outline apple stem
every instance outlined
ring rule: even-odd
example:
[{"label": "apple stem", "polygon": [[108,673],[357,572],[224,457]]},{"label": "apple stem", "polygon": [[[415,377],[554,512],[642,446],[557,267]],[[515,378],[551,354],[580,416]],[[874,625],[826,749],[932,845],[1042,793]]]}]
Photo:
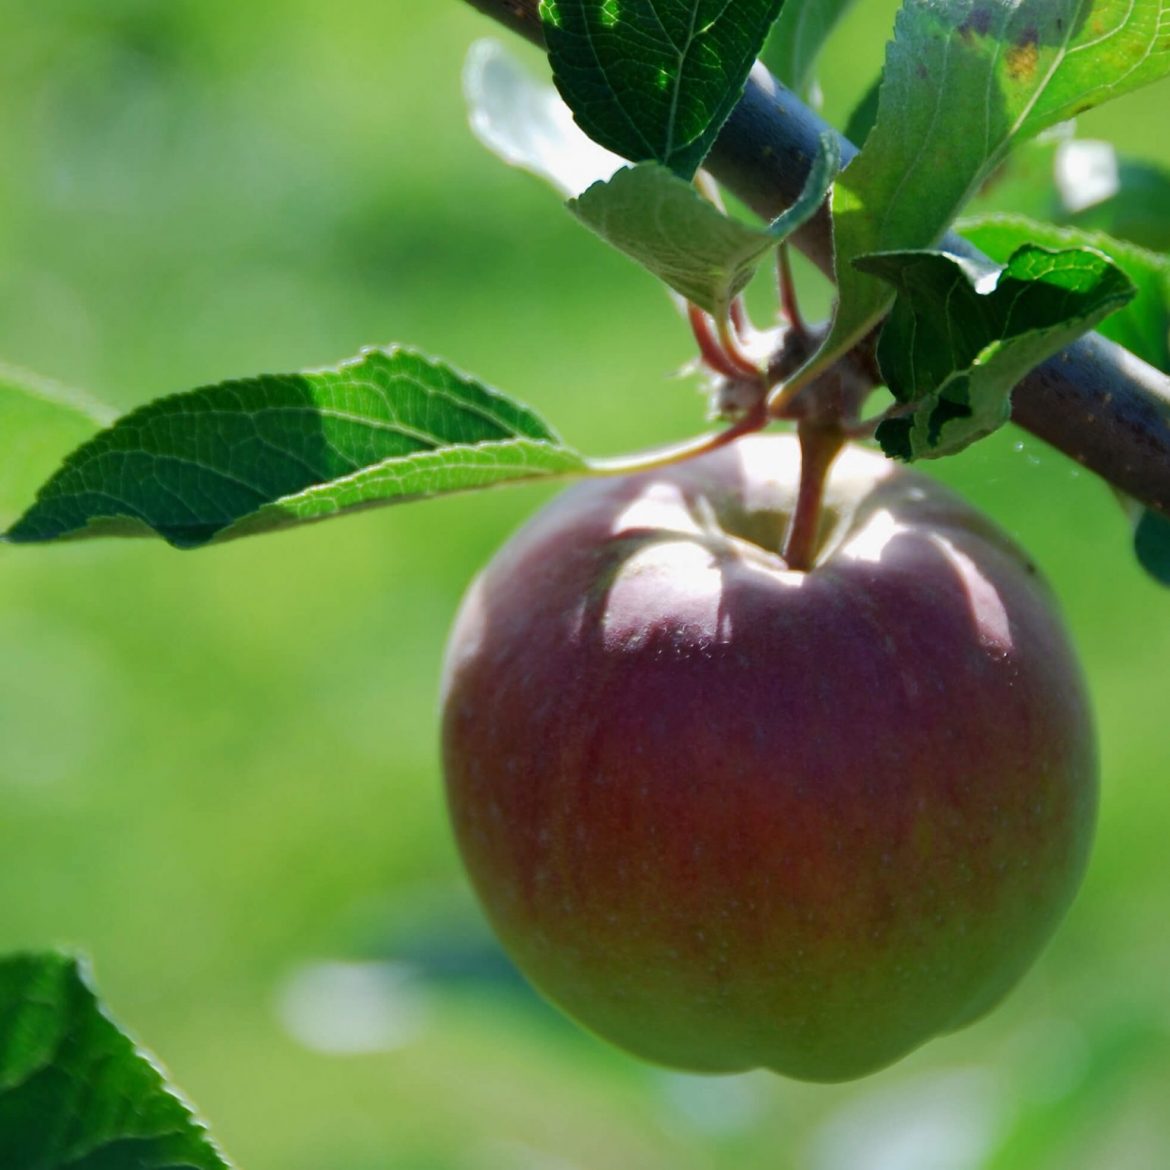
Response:
[{"label": "apple stem", "polygon": [[832,465],[847,439],[839,427],[803,421],[797,426],[801,452],[801,469],[797,501],[786,537],[782,555],[790,570],[806,572],[813,567],[820,543],[820,528],[825,488]]}]

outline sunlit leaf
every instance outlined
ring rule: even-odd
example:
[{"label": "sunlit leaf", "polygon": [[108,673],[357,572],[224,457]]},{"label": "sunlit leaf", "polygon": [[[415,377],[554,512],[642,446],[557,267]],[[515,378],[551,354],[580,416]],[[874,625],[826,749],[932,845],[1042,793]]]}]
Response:
[{"label": "sunlit leaf", "polygon": [[1002,271],[983,271],[964,260],[939,252],[884,253],[860,258],[855,263],[897,289],[897,300],[879,340],[878,358],[884,380],[899,401],[914,407],[904,416],[884,421],[876,434],[888,455],[906,460],[952,454],[996,429],[1009,419],[1011,389],[1028,370],[1070,342],[1133,297],[1133,286],[1103,255],[1087,250],[1054,251],[1028,245],[1017,250]]},{"label": "sunlit leaf", "polygon": [[512,481],[583,471],[584,463],[531,410],[444,364],[403,348],[369,350],[335,368],[229,382],[168,397],[132,412],[74,452],[41,490],[34,505],[7,533],[10,541],[45,541],[69,535],[139,535],[153,531],[180,547],[281,527],[376,504],[395,503]]},{"label": "sunlit leaf", "polygon": [[969,196],[987,178],[1013,144],[1074,115],[1170,73],[1170,0],[906,0],[897,18],[894,40],[888,49],[876,123],[859,157],[842,173],[833,194],[839,304],[831,334],[815,363],[819,368],[866,333],[889,306],[891,289],[851,262],[861,254],[924,248],[935,244]]},{"label": "sunlit leaf", "polygon": [[1137,291],[1134,299],[1118,311],[1105,318],[1098,327],[1101,333],[1129,349],[1147,362],[1170,373],[1170,257],[1151,252],[1101,233],[1037,222],[1022,216],[1004,215],[987,215],[958,220],[957,229],[978,248],[998,263],[1003,263],[1023,244],[1032,243],[1051,249],[1092,248],[1108,257],[1128,278]]},{"label": "sunlit leaf", "polygon": [[541,0],[541,16],[556,84],[582,129],[597,142],[633,162],[658,161],[685,179],[693,176],[742,93],[748,74],[780,9],[781,0],[583,0]]},{"label": "sunlit leaf", "polygon": [[229,1170],[228,1165],[188,1107],[167,1084],[158,1067],[106,1016],[75,959],[55,954],[9,956],[0,960],[0,1161],[9,1170]]}]

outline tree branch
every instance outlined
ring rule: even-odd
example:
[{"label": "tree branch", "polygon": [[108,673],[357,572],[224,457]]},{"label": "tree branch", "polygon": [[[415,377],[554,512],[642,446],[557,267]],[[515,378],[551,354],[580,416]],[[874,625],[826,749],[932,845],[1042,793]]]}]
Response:
[{"label": "tree branch", "polygon": [[[1027,375],[1013,391],[1012,420],[1145,505],[1170,516],[1170,378],[1098,334],[1090,334],[1071,345]],[[818,148],[818,136],[830,127],[759,65],[750,77],[743,97],[724,126],[704,167],[762,217],[771,220],[797,199]],[[544,46],[538,0],[467,0],[472,6],[537,45]],[[832,236],[827,206],[794,236],[793,243],[827,275],[833,276]],[[948,233],[941,247],[968,256],[981,255],[965,241]],[[848,162],[858,149],[841,137],[842,159]]]}]

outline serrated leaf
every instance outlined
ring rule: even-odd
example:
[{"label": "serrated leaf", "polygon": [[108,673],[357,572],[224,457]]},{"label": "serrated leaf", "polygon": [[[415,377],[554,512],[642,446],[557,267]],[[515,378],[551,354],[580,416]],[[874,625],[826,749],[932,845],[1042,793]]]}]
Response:
[{"label": "serrated leaf", "polygon": [[794,92],[805,94],[813,80],[816,61],[830,34],[857,0],[786,0],[769,38],[763,56],[764,62],[774,75]]},{"label": "serrated leaf", "polygon": [[1018,215],[995,214],[961,219],[955,226],[973,244],[995,261],[1003,263],[1024,243],[1033,243],[1051,249],[1092,248],[1108,257],[1129,279],[1137,291],[1132,301],[1102,321],[1098,331],[1165,372],[1170,372],[1170,257],[1151,252],[1103,233],[1043,223]]},{"label": "serrated leaf", "polygon": [[832,194],[840,301],[830,336],[812,364],[820,368],[861,338],[880,318],[890,303],[890,290],[851,262],[861,254],[926,248],[936,243],[969,196],[990,174],[1012,145],[1062,120],[1156,80],[1170,72],[1170,0],[904,0],[887,54],[876,123],[859,157],[844,171]]},{"label": "serrated leaf", "polygon": [[885,420],[876,434],[888,456],[906,460],[952,454],[996,429],[1009,418],[1011,390],[1024,374],[1131,299],[1135,291],[1124,275],[1101,254],[1086,250],[1052,251],[1027,244],[1016,251],[1002,270],[988,272],[966,260],[940,252],[883,253],[858,258],[854,263],[897,289],[897,300],[878,342],[878,359],[884,380],[899,401],[915,407],[907,416]]},{"label": "serrated leaf", "polygon": [[35,503],[6,535],[14,542],[47,541],[70,535],[140,535],[154,531],[177,547],[193,547],[218,539],[278,528],[377,504],[396,503],[501,483],[583,471],[585,464],[533,411],[442,363],[403,348],[371,349],[335,368],[229,382],[168,397],[134,411],[75,451],[41,490]]},{"label": "serrated leaf", "polygon": [[59,385],[30,372],[0,364],[0,526],[6,525],[26,506],[36,489],[70,450],[113,418],[114,412],[98,404],[81,393]]},{"label": "serrated leaf", "polygon": [[168,1085],[158,1067],[105,1015],[77,961],[61,954],[15,955],[0,959],[0,1164],[11,1170],[229,1170],[229,1166],[190,1109]]},{"label": "serrated leaf", "polygon": [[[1135,299],[1097,325],[1098,331],[1164,372],[1170,373],[1170,258],[1102,233],[1038,222],[1019,215],[989,214],[961,219],[956,226],[963,235],[993,259],[1000,259],[1027,240],[1048,247],[1092,247],[1104,254],[1124,272],[1136,289]],[[1133,542],[1136,558],[1148,574],[1164,586],[1170,586],[1170,520],[1125,497],[1123,503],[1134,521]]]},{"label": "serrated leaf", "polygon": [[[988,215],[960,220],[957,227],[969,240],[995,260],[1027,240],[1049,247],[1091,246],[1109,257],[1136,287],[1135,299],[1100,323],[1097,330],[1164,372],[1170,373],[1170,257],[1154,253],[1101,233],[1040,223],[1022,216]],[[1138,561],[1149,575],[1164,586],[1170,586],[1170,520],[1130,500],[1126,506],[1134,516],[1133,545]]]},{"label": "serrated leaf", "polygon": [[471,127],[482,144],[510,165],[519,167],[549,182],[566,197],[576,196],[596,181],[607,179],[622,166],[623,160],[590,140],[575,123],[571,112],[553,86],[536,81],[498,41],[486,38],[473,44],[466,59],[463,80]]},{"label": "serrated leaf", "polygon": [[720,319],[725,319],[732,299],[747,286],[760,259],[816,213],[840,164],[837,137],[826,133],[799,199],[769,226],[759,227],[730,218],[701,196],[694,187],[659,164],[649,163],[621,170],[609,182],[596,184],[569,205],[574,214],[606,241],[632,257],[688,300]]},{"label": "serrated leaf", "polygon": [[1170,518],[1147,509],[1142,509],[1134,530],[1134,548],[1138,561],[1149,575],[1161,585],[1170,587]]},{"label": "serrated leaf", "polygon": [[586,0],[541,0],[541,17],[556,85],[583,130],[596,142],[633,162],[658,161],[685,179],[693,176],[742,93],[746,79],[779,11],[782,0]]}]

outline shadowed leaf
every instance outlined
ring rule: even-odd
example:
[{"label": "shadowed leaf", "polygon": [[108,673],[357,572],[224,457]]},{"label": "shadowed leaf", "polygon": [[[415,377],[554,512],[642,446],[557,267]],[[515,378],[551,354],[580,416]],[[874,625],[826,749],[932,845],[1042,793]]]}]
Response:
[{"label": "shadowed leaf", "polygon": [[1137,290],[1133,300],[1101,322],[1098,331],[1165,372],[1170,372],[1170,258],[1100,232],[1050,225],[1016,215],[988,215],[960,220],[956,226],[961,233],[996,262],[1003,263],[1023,244],[1032,243],[1049,249],[1092,248],[1108,257],[1127,277]]},{"label": "shadowed leaf", "polygon": [[1008,420],[1011,390],[1026,372],[1133,298],[1133,285],[1102,254],[1086,250],[1054,251],[1027,245],[1016,250],[1003,270],[982,271],[970,262],[937,252],[886,253],[858,258],[855,264],[897,289],[897,300],[879,340],[878,358],[884,380],[899,401],[914,407],[907,415],[882,422],[876,435],[888,455],[906,460],[947,455],[992,432]]},{"label": "shadowed leaf", "polygon": [[77,961],[64,955],[13,955],[0,960],[0,1162],[11,1170],[230,1170],[227,1164],[187,1105],[171,1090],[157,1066],[105,1015]]},{"label": "shadowed leaf", "polygon": [[818,211],[840,163],[836,136],[825,135],[799,200],[770,225],[759,227],[730,218],[699,194],[694,187],[658,164],[642,164],[618,172],[609,182],[594,184],[581,198],[570,202],[570,209],[597,234],[642,264],[687,300],[696,304],[720,320],[726,317],[731,300],[746,287],[761,259]]},{"label": "shadowed leaf", "polygon": [[541,13],[555,82],[582,129],[599,144],[634,162],[658,161],[686,179],[692,176],[710,149],[722,125],[740,97],[749,72],[780,9],[781,0],[585,0],[542,0]]},{"label": "shadowed leaf", "polygon": [[335,368],[229,382],[168,397],[132,412],[74,452],[39,492],[36,502],[7,533],[12,542],[43,541],[71,535],[140,535],[154,531],[179,548],[290,525],[377,504],[401,502],[506,482],[582,471],[585,465],[534,412],[444,364],[402,348],[368,350]]}]

